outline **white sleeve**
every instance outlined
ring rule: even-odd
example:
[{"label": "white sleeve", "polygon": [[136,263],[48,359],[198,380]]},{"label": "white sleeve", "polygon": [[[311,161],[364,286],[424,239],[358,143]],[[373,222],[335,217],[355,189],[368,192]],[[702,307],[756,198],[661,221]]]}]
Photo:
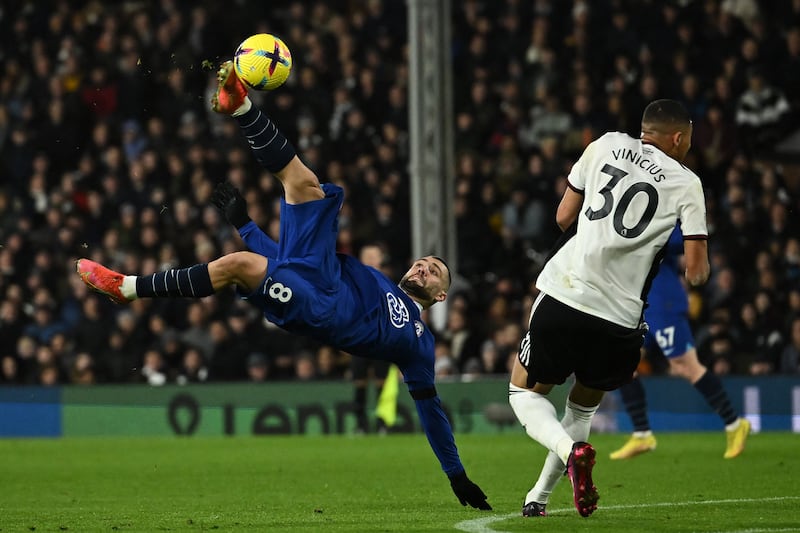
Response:
[{"label": "white sleeve", "polygon": [[705,239],[708,235],[704,192],[699,178],[696,178],[690,183],[681,199],[678,207],[682,233],[685,239]]},{"label": "white sleeve", "polygon": [[573,165],[567,178],[569,186],[576,191],[583,192],[586,187],[586,168],[590,165],[589,161],[594,148],[596,141],[588,145],[579,159]]}]

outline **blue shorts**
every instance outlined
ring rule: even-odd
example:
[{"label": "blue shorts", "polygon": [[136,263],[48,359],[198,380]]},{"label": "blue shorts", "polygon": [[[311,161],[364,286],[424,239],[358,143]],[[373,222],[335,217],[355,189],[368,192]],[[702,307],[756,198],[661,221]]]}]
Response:
[{"label": "blue shorts", "polygon": [[330,323],[333,317],[341,278],[340,262],[336,254],[336,245],[338,233],[338,217],[343,201],[343,191],[341,187],[331,184],[321,184],[326,198],[300,204],[286,204],[285,199],[281,199],[280,235],[278,243],[277,257],[269,257],[266,276],[259,287],[251,293],[242,296],[263,311],[265,318],[279,326],[295,324],[301,327],[321,328]]},{"label": "blue shorts", "polygon": [[645,336],[644,348],[651,353],[655,348],[668,358],[682,356],[691,349],[695,347],[694,340],[687,317],[683,312],[678,314],[648,313],[644,316],[649,328]]}]

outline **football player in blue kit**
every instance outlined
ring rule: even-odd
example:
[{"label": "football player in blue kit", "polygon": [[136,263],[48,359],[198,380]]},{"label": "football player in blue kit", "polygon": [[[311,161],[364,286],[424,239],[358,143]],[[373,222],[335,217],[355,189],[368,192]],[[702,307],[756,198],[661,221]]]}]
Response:
[{"label": "football player in blue kit", "polygon": [[[645,336],[643,348],[649,354],[661,352],[669,361],[671,374],[687,379],[703,397],[711,408],[719,415],[725,426],[727,443],[724,458],[728,459],[736,457],[743,452],[750,429],[750,422],[737,414],[719,378],[699,361],[688,319],[688,296],[682,280],[683,275],[680,260],[683,253],[683,238],[678,225],[671,235],[666,247],[664,258],[648,292],[648,306],[645,310],[644,316],[649,329]],[[645,390],[639,378],[619,388],[627,413],[631,418],[634,428],[633,434],[623,446],[610,454],[610,459],[626,459],[656,449],[657,441],[651,429],[647,413]]]},{"label": "football player in blue kit", "polygon": [[223,63],[218,73],[219,85],[211,105],[215,111],[235,117],[259,162],[282,182],[284,193],[281,203],[280,232],[278,243],[269,238],[247,215],[245,202],[230,182],[218,185],[213,201],[237,229],[250,251],[233,252],[209,263],[142,276],[126,276],[85,258],[77,261],[77,273],[88,286],[121,304],[143,297],[206,297],[234,284],[240,296],[262,310],[266,319],[290,332],[307,336],[360,357],[385,359],[399,366],[416,407],[424,431],[460,503],[484,510],[492,510],[482,489],[468,478],[457,450],[452,430],[434,386],[434,336],[421,319],[421,311],[446,298],[452,275],[443,259],[430,255],[416,260],[398,284],[353,257],[336,253],[339,211],[343,202],[343,188],[330,183],[320,183],[316,175],[297,157],[293,147],[268,117],[252,104],[242,83],[233,72],[231,61]]}]

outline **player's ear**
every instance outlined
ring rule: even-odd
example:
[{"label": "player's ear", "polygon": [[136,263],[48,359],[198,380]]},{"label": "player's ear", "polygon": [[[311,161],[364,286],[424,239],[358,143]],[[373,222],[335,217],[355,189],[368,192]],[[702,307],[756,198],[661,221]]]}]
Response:
[{"label": "player's ear", "polygon": [[437,302],[442,302],[446,300],[447,296],[447,292],[443,290],[441,290],[433,299]]},{"label": "player's ear", "polygon": [[673,147],[675,147],[680,146],[682,138],[684,134],[682,131],[676,131],[672,136]]}]

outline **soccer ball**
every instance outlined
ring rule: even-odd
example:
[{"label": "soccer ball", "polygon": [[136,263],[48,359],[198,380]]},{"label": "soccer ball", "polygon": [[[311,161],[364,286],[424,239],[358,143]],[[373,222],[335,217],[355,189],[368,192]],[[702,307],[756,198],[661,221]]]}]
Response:
[{"label": "soccer ball", "polygon": [[245,39],[239,46],[234,55],[234,69],[239,78],[248,86],[257,90],[272,90],[283,84],[288,77],[292,66],[292,59],[290,51],[282,40],[271,34],[256,34]]}]

